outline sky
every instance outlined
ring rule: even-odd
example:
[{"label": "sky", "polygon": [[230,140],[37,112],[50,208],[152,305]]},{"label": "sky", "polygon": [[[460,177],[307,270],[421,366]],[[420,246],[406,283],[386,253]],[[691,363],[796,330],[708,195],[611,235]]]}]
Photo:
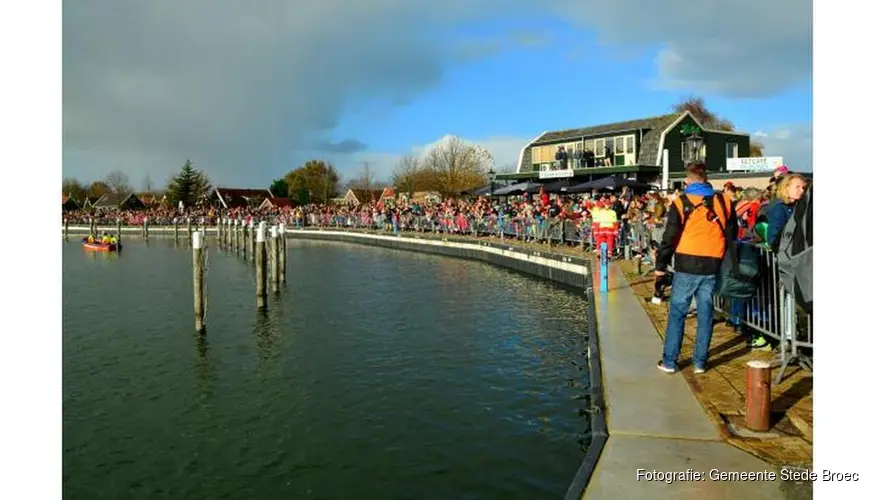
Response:
[{"label": "sky", "polygon": [[89,182],[121,169],[139,190],[149,181],[159,188],[189,159],[220,187],[264,187],[310,158],[331,161],[346,180],[358,176],[365,164],[383,181],[404,154],[419,154],[450,134],[489,149],[498,168],[517,163],[521,147],[543,132],[661,115],[686,96],[701,96],[709,107],[764,144],[766,156],[781,156],[792,170],[811,171],[812,91],[812,3],[801,0],[614,0],[610,3],[585,0],[260,0],[256,2],[241,0],[92,0],[63,3],[63,176]]}]

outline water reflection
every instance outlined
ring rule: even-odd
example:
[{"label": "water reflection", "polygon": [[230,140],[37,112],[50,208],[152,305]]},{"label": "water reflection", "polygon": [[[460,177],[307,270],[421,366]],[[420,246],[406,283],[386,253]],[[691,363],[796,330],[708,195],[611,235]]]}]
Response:
[{"label": "water reflection", "polygon": [[254,329],[254,334],[260,362],[265,363],[271,359],[276,358],[279,352],[278,341],[280,337],[279,322],[274,316],[280,315],[280,302],[271,296],[268,301],[268,308],[264,311],[257,311]]},{"label": "water reflection", "polygon": [[197,356],[195,370],[196,368],[197,385],[202,401],[208,400],[212,398],[214,394],[214,383],[216,379],[216,372],[210,357],[210,346],[205,332],[202,334],[195,334],[195,343]]}]

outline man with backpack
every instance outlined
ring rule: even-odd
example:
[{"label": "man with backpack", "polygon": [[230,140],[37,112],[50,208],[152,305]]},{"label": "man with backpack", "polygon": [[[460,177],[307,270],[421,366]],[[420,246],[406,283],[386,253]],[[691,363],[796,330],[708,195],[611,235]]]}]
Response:
[{"label": "man with backpack", "polygon": [[727,245],[727,239],[734,241],[738,232],[738,224],[733,203],[726,193],[716,193],[707,180],[706,166],[702,163],[693,163],[686,168],[685,191],[673,201],[668,213],[664,235],[658,251],[655,274],[658,278],[665,275],[668,267],[674,257],[672,288],[662,359],[657,364],[658,368],[667,373],[675,373],[684,331],[684,322],[692,300],[695,296],[697,307],[697,327],[693,357],[694,374],[705,372],[713,329],[713,298]]}]

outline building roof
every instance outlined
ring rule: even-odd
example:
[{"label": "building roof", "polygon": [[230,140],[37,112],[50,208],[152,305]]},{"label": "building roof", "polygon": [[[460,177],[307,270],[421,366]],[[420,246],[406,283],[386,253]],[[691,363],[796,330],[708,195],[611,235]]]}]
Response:
[{"label": "building roof", "polygon": [[248,205],[252,199],[259,198],[267,199],[274,197],[269,189],[252,189],[232,188],[216,187],[213,192],[218,198],[220,202],[225,208],[229,208]]},{"label": "building roof", "polygon": [[290,198],[285,198],[275,197],[273,198],[267,198],[263,201],[262,206],[267,205],[277,207],[288,207],[293,206],[292,202]]},{"label": "building roof", "polygon": [[350,188],[347,193],[347,197],[351,193],[359,203],[367,203],[372,201],[376,201],[380,200],[383,190],[381,189],[374,190],[370,190]]},{"label": "building roof", "polygon": [[122,194],[116,193],[106,193],[91,205],[97,208],[118,208],[129,199],[133,197],[138,201],[143,202],[133,193]]},{"label": "building roof", "polygon": [[614,132],[642,129],[654,129],[659,128],[663,129],[679,117],[681,113],[670,113],[672,114],[663,115],[647,118],[631,120],[587,127],[562,130],[550,132],[546,132],[533,142],[533,146],[552,143],[570,139],[574,139],[589,136],[608,134]]}]

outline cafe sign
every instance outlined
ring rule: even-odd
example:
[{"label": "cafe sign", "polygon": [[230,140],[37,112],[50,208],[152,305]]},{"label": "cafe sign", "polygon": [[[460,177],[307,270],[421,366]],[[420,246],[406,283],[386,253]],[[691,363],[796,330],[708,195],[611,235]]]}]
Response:
[{"label": "cafe sign", "polygon": [[726,166],[728,171],[759,172],[770,172],[775,170],[779,167],[783,165],[783,157],[758,157],[736,158],[728,158]]}]

